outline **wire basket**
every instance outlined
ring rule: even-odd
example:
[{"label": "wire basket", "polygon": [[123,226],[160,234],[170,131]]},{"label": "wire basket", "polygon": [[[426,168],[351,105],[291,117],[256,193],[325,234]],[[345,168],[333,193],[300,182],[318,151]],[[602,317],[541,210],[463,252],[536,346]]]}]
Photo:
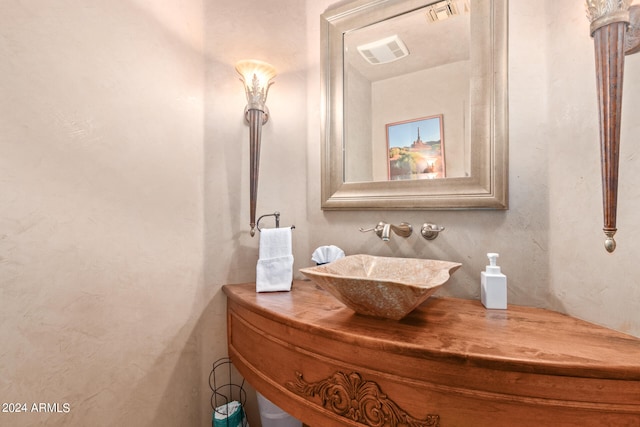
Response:
[{"label": "wire basket", "polygon": [[[224,426],[225,427],[238,427],[239,424],[243,427],[249,427],[244,413],[244,409],[246,402],[246,392],[244,388],[245,380],[236,372],[229,357],[219,359],[213,364],[213,368],[209,377],[209,386],[212,391],[211,404],[213,410],[212,423],[212,427]],[[241,421],[228,416],[230,405],[233,406],[233,402],[239,402],[241,414],[240,413]],[[222,419],[216,419],[216,414],[227,418]]]}]

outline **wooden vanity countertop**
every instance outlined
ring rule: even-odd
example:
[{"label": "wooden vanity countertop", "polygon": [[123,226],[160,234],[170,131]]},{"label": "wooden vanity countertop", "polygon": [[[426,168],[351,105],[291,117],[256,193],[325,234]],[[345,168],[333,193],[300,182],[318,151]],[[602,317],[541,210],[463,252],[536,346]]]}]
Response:
[{"label": "wooden vanity countertop", "polygon": [[640,339],[552,311],[538,308],[510,305],[507,310],[486,310],[478,300],[432,297],[401,321],[372,318],[356,314],[329,294],[310,281],[294,281],[291,292],[255,293],[255,283],[223,286],[224,293],[236,304],[286,326],[350,344],[391,353],[430,360],[438,360],[504,371],[589,378],[640,381]]}]

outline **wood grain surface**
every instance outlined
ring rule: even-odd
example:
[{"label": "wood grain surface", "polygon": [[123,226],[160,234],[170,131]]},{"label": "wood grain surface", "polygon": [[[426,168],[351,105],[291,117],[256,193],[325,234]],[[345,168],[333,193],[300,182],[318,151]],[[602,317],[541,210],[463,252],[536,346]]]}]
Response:
[{"label": "wood grain surface", "polygon": [[[311,282],[295,281],[291,292],[256,294],[255,284],[227,285],[223,288],[228,298],[229,354],[242,375],[259,391],[274,403],[312,427],[351,425],[377,425],[377,417],[385,414],[387,426],[403,425],[401,419],[415,419],[414,425],[466,426],[499,425],[625,425],[640,426],[640,339],[555,312],[542,309],[510,305],[508,310],[486,310],[478,301],[450,298],[431,298],[401,321],[376,319],[356,314]],[[371,404],[387,410],[369,412]],[[336,405],[350,400],[350,405]]]}]

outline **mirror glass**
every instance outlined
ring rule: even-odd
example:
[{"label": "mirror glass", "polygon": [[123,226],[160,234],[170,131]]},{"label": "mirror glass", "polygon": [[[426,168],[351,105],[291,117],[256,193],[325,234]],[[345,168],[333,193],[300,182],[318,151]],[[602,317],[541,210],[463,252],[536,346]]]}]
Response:
[{"label": "mirror glass", "polygon": [[372,181],[383,181],[395,179],[426,179],[469,176],[469,140],[468,131],[470,64],[469,50],[470,12],[468,2],[462,0],[458,9],[456,2],[444,3],[441,13],[434,5],[426,6],[344,34],[345,158],[345,182]]},{"label": "mirror glass", "polygon": [[359,0],[329,8],[322,16],[323,92],[326,110],[323,120],[323,209],[388,209],[507,208],[507,169],[506,0],[442,0],[438,1],[394,0]]}]

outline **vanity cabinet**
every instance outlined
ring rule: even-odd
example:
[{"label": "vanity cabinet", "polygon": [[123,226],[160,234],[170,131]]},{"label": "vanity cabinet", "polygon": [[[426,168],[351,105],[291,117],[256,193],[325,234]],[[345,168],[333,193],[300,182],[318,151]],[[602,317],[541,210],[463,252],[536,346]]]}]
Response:
[{"label": "vanity cabinet", "polygon": [[399,321],[377,319],[358,315],[311,282],[295,280],[291,292],[255,293],[255,284],[226,285],[229,356],[238,370],[253,387],[281,408],[311,427],[350,426],[474,426],[640,426],[640,339],[549,310],[510,305],[508,310],[486,310],[479,301],[450,298],[431,298],[408,316]]}]

